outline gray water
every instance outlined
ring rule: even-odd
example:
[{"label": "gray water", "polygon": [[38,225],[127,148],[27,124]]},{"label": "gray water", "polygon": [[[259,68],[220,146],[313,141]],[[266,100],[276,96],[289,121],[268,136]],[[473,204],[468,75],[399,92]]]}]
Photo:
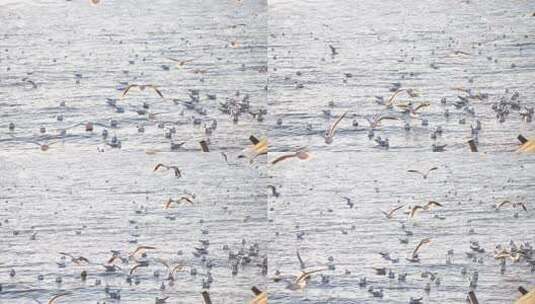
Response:
[{"label": "gray water", "polygon": [[[248,303],[253,299],[252,286],[269,292],[270,303],[407,303],[411,297],[423,297],[423,303],[462,303],[469,289],[468,276],[476,270],[480,273],[476,293],[482,303],[509,303],[518,297],[517,286],[534,287],[535,279],[526,261],[508,264],[503,275],[492,253],[497,244],[535,242],[533,212],[534,163],[531,156],[512,153],[518,146],[517,135],[534,136],[534,123],[521,119],[521,110],[535,106],[535,42],[533,34],[535,3],[528,1],[319,1],[315,0],[135,1],[103,0],[96,6],[84,0],[0,0],[0,303],[45,303],[53,295],[69,292],[56,303],[149,303],[169,296],[167,303],[201,303],[201,291],[209,291],[214,303]],[[269,160],[300,147],[307,147],[313,158],[307,161],[292,159],[271,166],[263,156],[250,161],[238,156],[251,145],[249,137],[269,138]],[[401,102],[430,102],[417,119],[375,102],[376,96],[389,97],[394,83],[419,91],[419,97],[400,96]],[[324,273],[330,282],[326,283],[316,274],[302,291],[288,290],[284,282],[273,282],[277,269],[283,275],[295,275],[300,271],[295,251],[299,249],[308,267],[335,266]],[[122,270],[107,274],[102,266],[116,249],[125,255],[140,245],[157,247],[147,252],[148,267],[139,268],[130,284],[126,275],[135,262],[118,263]],[[410,220],[401,212],[389,221],[380,212],[398,204],[419,205],[432,198],[444,205]],[[399,121],[385,121],[373,134],[390,140],[389,149],[380,148],[368,136],[367,117],[374,114],[397,116]],[[466,94],[450,88],[464,87],[489,98],[469,100],[474,115],[453,104]],[[229,253],[248,252],[252,246],[259,250],[233,274]],[[520,109],[512,108],[502,123],[491,107],[501,100],[519,102]],[[335,118],[347,111],[330,146],[326,144],[322,135]],[[431,237],[432,243],[422,249],[420,264],[405,260],[420,239]],[[469,154],[466,142],[473,137],[470,127],[480,120],[482,128],[477,137],[480,153]],[[172,285],[166,279],[166,269],[158,260],[185,265]],[[492,206],[504,199],[527,202],[528,213],[510,207],[496,211]],[[121,96],[128,84],[154,84],[165,97],[161,98],[149,88]],[[236,121],[220,108],[228,102],[247,104]],[[167,199],[195,195],[194,204],[163,208]],[[486,252],[478,255],[475,262],[466,257],[471,239],[479,242]],[[91,263],[79,265],[61,259],[60,251],[87,257]],[[152,171],[157,163],[179,166],[183,177],[177,178],[169,170]],[[405,171],[439,166],[427,180]],[[387,267],[396,273],[396,279],[376,275],[372,267]],[[198,257],[193,254],[202,240],[209,240],[208,254]],[[373,298],[366,288],[384,288],[384,299]],[[387,250],[400,263],[385,262],[377,252]],[[440,285],[420,276],[424,271],[436,272]],[[447,144],[445,153],[430,153],[432,144]],[[105,288],[120,292],[121,300],[111,299]],[[445,264],[447,250],[454,249],[453,264]],[[266,185],[275,185],[281,196],[273,197]],[[211,153],[201,153],[200,141],[206,141]],[[270,257],[267,275],[261,269],[265,257]],[[398,282],[397,274],[407,272],[407,282]],[[430,138],[437,126],[444,131],[434,139]],[[357,283],[365,276],[369,284],[361,289]],[[93,132],[84,130],[87,122],[95,124]],[[343,197],[350,197],[355,207],[347,206]],[[192,104],[190,94],[197,89],[198,97]],[[168,58],[187,61],[181,67]],[[84,282],[79,276],[83,270],[89,274]],[[401,225],[414,234],[407,237]],[[210,287],[202,283],[213,276]],[[122,144],[113,146],[113,136]],[[429,281],[432,290],[423,291]]]}]

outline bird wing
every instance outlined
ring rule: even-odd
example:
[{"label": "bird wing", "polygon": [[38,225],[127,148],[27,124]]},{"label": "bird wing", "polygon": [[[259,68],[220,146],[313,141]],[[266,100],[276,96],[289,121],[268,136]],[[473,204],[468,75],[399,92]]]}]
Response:
[{"label": "bird wing", "polygon": [[68,253],[63,252],[59,252],[60,255],[62,255],[70,257],[72,259],[74,259],[74,256]]},{"label": "bird wing", "polygon": [[434,171],[438,169],[438,167],[434,167],[430,168],[427,172],[428,175],[431,171]]},{"label": "bird wing", "polygon": [[383,120],[399,120],[399,118],[390,116],[382,116],[378,118],[377,121],[378,122],[382,121]]},{"label": "bird wing", "polygon": [[195,203],[189,198],[184,196],[182,197],[181,197],[179,201],[185,200],[186,201],[193,205]]},{"label": "bird wing", "polygon": [[166,202],[165,206],[165,210],[166,209],[170,208],[171,204],[174,202],[171,198]]},{"label": "bird wing", "polygon": [[172,168],[174,169],[174,173],[176,177],[181,177],[181,173],[178,167],[174,166]]},{"label": "bird wing", "polygon": [[291,153],[293,154],[287,154],[279,157],[272,161],[271,164],[274,165],[284,160],[294,157],[296,157],[296,153]]},{"label": "bird wing", "polygon": [[417,170],[411,169],[406,172],[414,173],[417,173],[423,175],[425,175],[423,173]]},{"label": "bird wing", "polygon": [[524,204],[526,203],[519,203],[523,210],[527,212],[528,210],[526,205]]},{"label": "bird wing", "polygon": [[397,207],[396,207],[390,210],[388,213],[389,216],[392,216],[394,212],[395,212],[400,209],[404,207],[406,205],[402,205]]},{"label": "bird wing", "polygon": [[423,245],[431,242],[431,239],[427,238],[422,240],[421,240],[417,246],[414,250],[412,254],[413,258],[417,253],[418,251]]},{"label": "bird wing", "polygon": [[159,163],[154,167],[153,172],[157,171],[160,167],[164,167],[164,168],[168,167],[163,164]]},{"label": "bird wing", "polygon": [[425,209],[421,206],[417,206],[419,205],[415,206],[410,210],[410,216],[411,218],[415,216],[418,210],[423,209]]},{"label": "bird wing", "polygon": [[150,246],[138,246],[134,252],[133,254],[135,254],[140,251],[143,250],[152,250],[157,248]]},{"label": "bird wing", "polygon": [[160,90],[156,87],[151,85],[150,87],[162,98],[164,98],[164,97]]},{"label": "bird wing", "polygon": [[302,270],[306,268],[305,264],[300,255],[299,250],[296,251],[296,252],[298,260],[299,260],[300,266],[300,267]]},{"label": "bird wing", "polygon": [[511,202],[512,201],[506,200],[502,202],[497,205],[497,208],[501,208],[503,206],[507,204],[511,204]]},{"label": "bird wing", "polygon": [[342,119],[346,116],[348,112],[346,111],[329,127],[328,132],[330,135],[334,135],[334,133],[338,124],[340,123]]},{"label": "bird wing", "polygon": [[422,108],[427,107],[431,105],[429,102],[425,102],[421,103],[412,110],[415,112]]},{"label": "bird wing", "polygon": [[57,300],[59,298],[69,294],[70,293],[63,293],[56,295],[49,299],[50,300],[46,303],[50,304],[53,304],[55,300]]},{"label": "bird wing", "polygon": [[298,284],[302,281],[308,278],[311,274],[327,270],[327,268],[321,268],[323,269],[319,269],[306,272],[302,272],[301,275],[296,278],[295,283]]},{"label": "bird wing", "polygon": [[122,96],[120,97],[124,97],[128,92],[131,88],[136,87],[139,85],[132,84],[130,85],[124,90]]},{"label": "bird wing", "polygon": [[135,270],[141,266],[141,264],[136,264],[135,266],[130,269],[129,274],[131,276]]},{"label": "bird wing", "polygon": [[426,205],[426,207],[437,206],[437,207],[441,207],[443,206],[439,203],[435,201],[429,201]]}]

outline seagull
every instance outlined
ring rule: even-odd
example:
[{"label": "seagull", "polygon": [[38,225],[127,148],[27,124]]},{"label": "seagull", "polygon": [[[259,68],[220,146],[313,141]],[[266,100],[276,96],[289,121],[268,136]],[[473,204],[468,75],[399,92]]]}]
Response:
[{"label": "seagull", "polygon": [[71,294],[69,293],[62,293],[60,294],[54,295],[53,297],[48,300],[47,304],[51,304],[55,303],[55,302],[58,298]]},{"label": "seagull", "polygon": [[59,254],[66,256],[70,258],[72,262],[78,265],[80,265],[80,262],[84,262],[88,264],[91,262],[86,258],[82,256],[76,257],[70,254],[62,252],[59,252]]},{"label": "seagull", "polygon": [[183,60],[171,58],[167,57],[167,59],[172,61],[175,62],[177,67],[179,68],[183,67],[186,63],[189,63],[193,61],[193,59]]},{"label": "seagull", "polygon": [[30,143],[38,145],[40,147],[41,151],[47,151],[50,147],[53,143],[54,144],[58,142],[42,143],[41,143],[34,141],[30,141]]},{"label": "seagull", "polygon": [[331,51],[331,53],[333,56],[338,54],[338,53],[335,47],[329,44],[329,47]]},{"label": "seagull", "polygon": [[370,126],[370,129],[375,129],[379,126],[380,126],[381,121],[386,120],[399,120],[399,118],[388,116],[375,115],[371,117],[366,117],[367,120]]},{"label": "seagull", "polygon": [[123,97],[133,88],[137,88],[141,91],[143,91],[147,88],[151,88],[152,89],[162,98],[164,98],[163,94],[161,92],[157,87],[157,86],[149,84],[140,85],[136,84],[131,84],[125,89],[121,97]]},{"label": "seagull", "polygon": [[337,125],[339,124],[341,120],[345,117],[348,112],[346,111],[327,129],[324,136],[325,138],[325,142],[326,144],[330,144],[334,141],[333,140],[336,130]]},{"label": "seagull", "polygon": [[327,268],[322,268],[320,269],[308,271],[302,271],[299,276],[294,280],[296,281],[290,282],[287,286],[287,288],[291,290],[301,290],[305,288],[313,273],[315,273],[328,270]]},{"label": "seagull", "polygon": [[502,207],[506,205],[512,205],[513,208],[521,207],[523,210],[527,212],[528,210],[526,205],[524,204],[526,203],[518,202],[514,202],[514,203],[508,200],[506,200],[496,205],[496,209],[500,209]]},{"label": "seagull", "polygon": [[409,88],[399,88],[389,97],[385,103],[386,107],[391,109],[396,99],[401,93],[406,92],[409,96],[414,98],[420,96],[418,95],[420,94],[413,89]]},{"label": "seagull", "polygon": [[165,205],[165,209],[169,209],[170,208],[172,203],[175,203],[180,204],[185,201],[186,202],[191,204],[192,205],[194,204],[192,200],[189,198],[185,196],[183,196],[176,200],[171,199],[171,198],[167,201]]},{"label": "seagull", "polygon": [[412,253],[411,258],[413,260],[418,260],[418,251],[422,246],[426,244],[430,244],[431,243],[431,239],[429,238],[424,238],[426,239],[422,239]]},{"label": "seagull", "polygon": [[159,259],[157,261],[166,267],[168,272],[167,279],[167,280],[174,281],[176,272],[178,272],[183,271],[184,267],[185,266],[179,263],[173,267],[171,267],[166,261]]},{"label": "seagull", "polygon": [[155,250],[156,248],[157,247],[147,246],[139,246],[133,251],[135,252],[130,253],[129,256],[134,256],[138,253],[145,250]]},{"label": "seagull", "polygon": [[382,211],[382,212],[385,216],[386,218],[390,219],[392,218],[394,213],[398,210],[404,207],[406,205],[402,205],[397,207],[391,208],[388,212]]},{"label": "seagull", "polygon": [[168,169],[166,170],[173,169],[174,171],[174,173],[177,178],[179,178],[182,176],[181,173],[180,169],[176,166],[171,166],[165,165],[161,163],[158,163],[153,170],[153,172],[156,172],[159,168],[163,168]]},{"label": "seagull", "polygon": [[408,170],[407,172],[413,173],[417,173],[421,175],[422,175],[423,179],[427,179],[427,178],[430,173],[430,172],[434,171],[438,169],[438,167],[433,167],[429,169],[424,173],[418,170],[412,169]]},{"label": "seagull", "polygon": [[272,185],[271,185],[266,186],[270,189],[271,189],[272,195],[274,197],[279,197],[280,195],[279,191],[278,193],[276,187]]},{"label": "seagull", "polygon": [[292,158],[296,157],[301,160],[307,160],[311,158],[311,154],[309,153],[304,149],[300,149],[295,152],[277,157],[277,158],[272,161],[271,164],[274,165],[282,161]]},{"label": "seagull", "polygon": [[443,206],[439,203],[435,201],[429,201],[426,205],[422,206],[421,205],[417,205],[409,209],[409,216],[410,218],[414,217],[419,210],[429,210],[429,209],[434,206],[441,207]]}]

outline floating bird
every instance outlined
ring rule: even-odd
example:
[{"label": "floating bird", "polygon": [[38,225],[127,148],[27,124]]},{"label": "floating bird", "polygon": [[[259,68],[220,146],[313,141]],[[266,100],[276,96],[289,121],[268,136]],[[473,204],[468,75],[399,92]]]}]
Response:
[{"label": "floating bird", "polygon": [[153,170],[153,172],[155,172],[160,168],[164,168],[168,170],[173,169],[174,173],[177,178],[179,178],[182,176],[181,173],[180,169],[176,166],[170,166],[160,163],[158,163]]},{"label": "floating bird", "polygon": [[417,173],[421,175],[422,175],[423,179],[427,179],[427,178],[430,173],[430,172],[434,171],[438,169],[438,167],[433,167],[429,169],[424,173],[418,170],[412,169],[408,170],[407,172],[413,173]]},{"label": "floating bird", "polygon": [[193,61],[193,59],[183,60],[182,60],[171,58],[168,57],[167,59],[172,61],[176,63],[176,65],[178,68],[182,68],[184,65]]},{"label": "floating bird", "polygon": [[143,91],[147,88],[151,88],[152,89],[162,98],[164,98],[163,94],[161,92],[157,87],[157,86],[149,84],[140,85],[136,84],[130,84],[123,92],[123,93],[121,97],[127,96],[125,95],[133,88],[137,88],[141,91]]}]

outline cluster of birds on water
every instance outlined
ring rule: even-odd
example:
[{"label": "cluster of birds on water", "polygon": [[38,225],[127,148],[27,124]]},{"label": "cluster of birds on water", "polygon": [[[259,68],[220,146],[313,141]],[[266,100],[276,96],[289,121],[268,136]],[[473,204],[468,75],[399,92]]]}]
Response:
[{"label": "cluster of birds on water", "polygon": [[[491,257],[498,261],[501,275],[505,273],[507,264],[520,265],[524,264],[535,274],[535,251],[529,242],[516,242],[512,239],[508,245],[497,244],[492,252],[482,247],[477,240],[471,239],[464,254],[466,259],[476,265],[484,263],[484,259]],[[314,267],[304,262],[298,249],[296,253],[300,271],[297,275],[282,274],[280,270],[275,270],[272,279],[275,283],[285,282],[287,290],[303,290],[313,280],[313,276],[319,276],[315,286],[328,286],[332,278],[327,272],[336,270],[336,265],[334,256],[329,256],[327,262],[323,263],[319,262]],[[433,199],[420,204],[401,204],[394,206],[388,210],[380,210],[386,220],[400,222],[402,230],[406,237],[399,238],[399,243],[407,245],[411,243],[410,239],[415,234],[408,228],[410,223],[421,227],[421,223],[416,223],[418,215],[423,212],[431,213],[433,219],[443,220],[446,218],[439,214],[433,214],[436,208],[444,208],[448,206]],[[376,276],[385,276],[392,280],[397,279],[402,289],[408,277],[417,274],[426,281],[422,291],[428,294],[434,286],[441,286],[442,278],[439,272],[435,272],[431,269],[425,270],[420,267],[413,272],[395,272],[395,265],[400,262],[400,258],[395,256],[390,252],[385,250],[378,253],[385,263],[391,264],[371,267]],[[456,265],[454,249],[449,249],[445,254],[444,266],[461,269],[460,273],[467,282],[467,290],[475,291],[478,285],[479,273],[475,267],[466,266],[465,262]],[[498,212],[503,209],[512,209],[514,218],[519,218],[519,212],[529,213],[527,202],[521,198],[500,200],[493,196],[498,202],[488,209]],[[418,241],[405,259],[410,264],[421,265],[425,258],[422,254],[426,247],[432,246],[433,240],[428,236]],[[385,297],[385,289],[374,284],[380,284],[375,277],[369,281],[365,275],[358,280],[358,287],[367,289],[371,297],[380,298]],[[304,150],[298,150],[297,152],[285,154],[274,158],[271,162],[272,165],[280,164],[291,160],[304,161],[312,157],[310,153]],[[424,181],[428,180],[432,173],[440,169],[440,167],[434,166],[427,169],[409,169],[408,173],[420,176]],[[283,186],[268,185],[271,197],[277,201],[284,197],[280,190]],[[299,225],[296,225],[296,240],[303,240],[309,232],[301,231]],[[416,304],[423,303],[424,296],[416,298],[412,297],[408,299],[408,304]],[[354,208],[354,202],[350,197],[341,196],[346,202],[348,208]],[[457,197],[457,190],[449,190],[445,197],[450,199]],[[353,275],[349,269],[345,269],[344,275],[349,276]],[[470,228],[467,234],[474,235],[476,229]],[[406,215],[406,220],[400,220],[400,214]],[[347,230],[342,229],[342,234],[348,234]],[[275,202],[269,210],[274,211]],[[357,229],[352,224],[351,229]],[[276,231],[275,236],[281,235]],[[380,191],[377,187],[375,191]]]},{"label": "cluster of birds on water", "polygon": [[[417,97],[421,95],[417,90],[410,88],[402,88],[400,83],[394,83],[391,88],[392,94],[386,99],[382,96],[376,96],[376,103],[385,107],[385,111],[372,115],[364,116],[366,126],[362,127],[362,120],[360,115],[346,111],[337,116],[332,110],[337,105],[332,101],[328,103],[329,110],[323,110],[323,117],[335,120],[327,126],[323,135],[325,144],[333,144],[337,129],[344,118],[352,118],[351,125],[352,130],[357,132],[366,131],[369,139],[375,143],[378,148],[386,149],[390,148],[390,141],[388,137],[382,137],[375,133],[383,127],[386,122],[390,124],[397,124],[406,132],[410,132],[416,123],[422,127],[430,127],[430,122],[423,111],[432,105],[430,102],[401,101],[398,97],[404,93],[410,98]],[[459,125],[467,125],[467,117],[472,118],[466,142],[471,141],[478,145],[483,125],[481,121],[477,116],[473,100],[480,101],[490,105],[491,110],[495,112],[497,121],[503,124],[510,115],[517,115],[523,122],[528,123],[532,122],[534,111],[534,107],[527,103],[522,103],[518,92],[509,93],[509,89],[496,101],[490,103],[488,94],[476,92],[472,89],[458,88],[451,88],[464,93],[457,96],[457,101],[448,101],[446,97],[439,100],[444,109],[443,116],[448,121],[451,115],[449,106],[452,106],[462,114],[458,121]],[[446,150],[448,144],[441,141],[444,130],[443,125],[437,124],[430,132],[430,137],[433,141],[430,151],[437,152],[442,152]],[[306,126],[306,131],[313,132],[313,126],[309,122]],[[278,128],[283,126],[283,118],[278,118],[277,123]]]}]

